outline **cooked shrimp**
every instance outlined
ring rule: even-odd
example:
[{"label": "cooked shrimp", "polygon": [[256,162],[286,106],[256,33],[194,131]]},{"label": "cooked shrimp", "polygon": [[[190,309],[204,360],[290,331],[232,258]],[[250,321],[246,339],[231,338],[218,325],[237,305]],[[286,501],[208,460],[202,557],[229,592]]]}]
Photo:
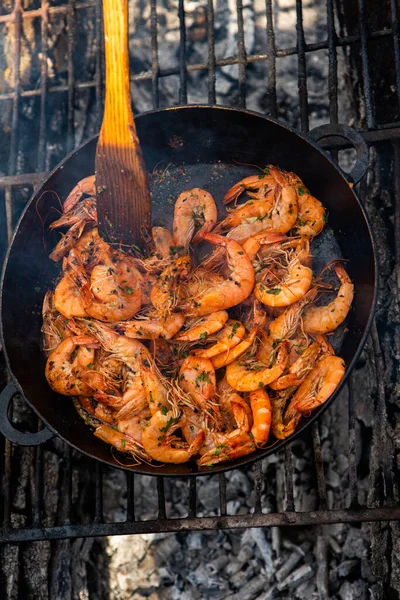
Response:
[{"label": "cooked shrimp", "polygon": [[282,245],[280,244],[288,239],[286,235],[280,233],[270,232],[265,232],[263,231],[247,239],[243,244],[243,248],[249,257],[252,261],[255,259],[257,254],[263,246],[268,246],[277,244]]},{"label": "cooked shrimp", "polygon": [[297,220],[295,226],[297,230],[297,235],[304,236],[311,238],[319,234],[324,227],[326,220],[326,212],[322,204],[318,199],[311,195],[309,191],[299,177],[293,173],[289,173],[288,176],[297,193],[298,209],[299,207]]},{"label": "cooked shrimp", "polygon": [[176,259],[164,269],[156,281],[152,289],[150,297],[152,303],[162,319],[172,313],[180,300],[182,283],[189,274],[191,267],[191,261],[190,256],[186,255]]},{"label": "cooked shrimp", "polygon": [[324,306],[314,306],[306,308],[304,312],[303,321],[304,332],[315,334],[325,334],[334,331],[338,326],[342,324],[349,312],[354,295],[354,286],[342,265],[336,263],[334,266],[335,272],[341,283],[337,296],[332,302]]},{"label": "cooked shrimp", "polygon": [[228,320],[224,328],[218,334],[216,343],[207,348],[194,350],[193,349],[192,354],[199,357],[208,358],[212,358],[222,353],[228,352],[240,343],[245,334],[245,327],[238,321],[232,320]]},{"label": "cooked shrimp", "polygon": [[152,227],[152,235],[155,247],[155,251],[158,256],[165,259],[170,257],[171,250],[174,246],[174,242],[173,237],[170,231],[163,227]]},{"label": "cooked shrimp", "polygon": [[84,194],[91,196],[96,196],[95,175],[92,175],[80,180],[77,184],[71,191],[64,202],[63,207],[64,213],[71,211]]},{"label": "cooked shrimp", "polygon": [[213,228],[217,221],[217,208],[213,197],[206,191],[199,188],[193,188],[180,194],[175,204],[173,226],[173,237],[176,246],[181,246],[186,250],[189,246],[190,242],[197,243],[202,240],[200,233],[208,232]]},{"label": "cooked shrimp", "polygon": [[88,198],[79,204],[70,212],[62,215],[62,217],[52,223],[49,228],[53,229],[64,226],[69,226],[67,233],[63,235],[49,256],[56,262],[66,255],[68,251],[76,245],[81,237],[86,225],[97,225],[97,216],[96,203],[93,198]]},{"label": "cooked shrimp", "polygon": [[255,360],[251,357],[242,359],[229,364],[226,369],[226,378],[229,384],[237,391],[254,391],[270,383],[282,375],[286,367],[288,356],[288,344],[283,341],[277,353],[273,364],[266,365]]},{"label": "cooked shrimp", "polygon": [[272,389],[279,390],[294,386],[300,385],[304,380],[312,369],[321,351],[321,345],[315,342],[308,347],[297,359],[290,367],[287,374],[283,375],[273,382],[269,384]]},{"label": "cooked shrimp", "polygon": [[113,325],[114,330],[130,338],[145,339],[155,339],[162,337],[168,340],[175,336],[185,323],[186,319],[184,315],[180,313],[173,313],[164,319],[152,318],[150,315],[137,320],[124,321]]},{"label": "cooked shrimp", "polygon": [[45,296],[43,303],[42,312],[43,323],[42,330],[44,337],[44,349],[46,353],[48,353],[55,349],[64,338],[71,336],[71,331],[68,326],[69,320],[60,314],[55,307],[54,302],[54,294],[50,291],[48,291]]},{"label": "cooked shrimp", "polygon": [[345,373],[345,365],[343,359],[337,356],[328,355],[321,358],[311,371],[304,382],[300,386],[292,398],[285,414],[284,421],[288,421],[298,413],[306,413],[322,405],[331,396],[338,386],[343,378]]},{"label": "cooked shrimp", "polygon": [[263,304],[273,307],[283,307],[291,305],[300,300],[308,291],[312,282],[313,273],[311,269],[303,265],[297,257],[290,261],[287,267],[287,272],[283,279],[276,281],[271,285],[267,285],[261,281],[257,283],[254,288],[254,294]]},{"label": "cooked shrimp", "polygon": [[290,419],[284,423],[283,419],[283,415],[288,398],[292,395],[295,388],[291,387],[284,390],[276,396],[270,397],[272,413],[272,431],[275,437],[281,440],[285,439],[294,433],[300,420],[302,415],[298,412]]},{"label": "cooked shrimp", "polygon": [[250,200],[230,212],[226,218],[219,222],[214,231],[214,233],[221,233],[226,231],[243,223],[253,222],[257,220],[262,220],[269,214],[274,202],[274,198],[271,194],[263,199],[257,200]]},{"label": "cooked shrimp", "polygon": [[197,462],[199,467],[209,466],[244,456],[253,452],[256,448],[255,444],[251,436],[246,432],[240,429],[231,431],[227,434],[215,433],[215,445],[202,456]]},{"label": "cooked shrimp", "polygon": [[261,333],[261,342],[258,351],[257,356],[260,361],[266,364],[270,361],[274,352],[283,340],[287,341],[296,333],[304,307],[316,297],[316,290],[312,289],[296,304],[288,308],[270,324],[266,333]]},{"label": "cooked shrimp", "polygon": [[165,380],[159,372],[154,363],[154,362],[147,356],[141,360],[140,369],[142,380],[147,402],[152,415],[154,415],[156,411],[163,410],[164,413],[171,408],[168,398],[167,380]]},{"label": "cooked shrimp", "polygon": [[257,447],[261,447],[268,441],[271,423],[271,403],[268,395],[264,388],[257,390],[251,391],[249,396],[253,418],[253,424],[251,431],[254,441]]},{"label": "cooked shrimp", "polygon": [[172,446],[173,440],[170,436],[176,429],[180,428],[179,418],[175,417],[173,413],[162,414],[162,411],[157,411],[150,420],[149,424],[144,430],[142,438],[143,446],[145,450],[152,458],[161,462],[177,464],[188,462],[193,455],[197,453],[203,442],[205,437],[203,432],[199,433],[191,445],[186,448],[175,448]]},{"label": "cooked shrimp", "polygon": [[202,339],[206,339],[211,335],[221,330],[224,326],[228,319],[228,313],[224,310],[211,313],[193,321],[189,322],[189,328],[176,335],[173,341],[182,342],[190,342]]},{"label": "cooked shrimp", "polygon": [[[56,392],[60,394],[69,396],[82,395],[91,395],[92,390],[90,386],[84,382],[83,378],[85,371],[93,360],[93,347],[97,347],[97,340],[89,336],[71,336],[62,341],[58,346],[49,356],[46,363],[45,374],[50,387]],[[87,358],[85,362],[82,353],[77,354],[76,348],[81,346],[85,347],[85,353]]]},{"label": "cooked shrimp", "polygon": [[146,427],[151,416],[150,410],[146,409],[134,415],[133,415],[126,419],[122,419],[118,420],[117,424],[117,430],[135,440],[140,443],[142,442],[143,431],[145,427]]},{"label": "cooked shrimp", "polygon": [[222,246],[226,250],[228,266],[231,272],[229,279],[214,285],[210,285],[210,289],[204,292],[195,299],[189,301],[187,314],[190,316],[200,316],[220,310],[229,308],[238,304],[250,295],[254,284],[254,270],[252,264],[240,245],[236,242],[215,234],[209,233],[202,234],[203,239],[217,246]]},{"label": "cooked shrimp", "polygon": [[134,458],[141,459],[151,463],[152,457],[145,451],[144,446],[129,436],[114,429],[114,428],[104,424],[96,428],[94,432],[94,435],[103,441],[113,446],[121,452],[127,453],[131,454]]},{"label": "cooked shrimp", "polygon": [[216,385],[215,371],[213,365],[210,360],[190,355],[186,357],[181,366],[179,374],[179,385],[192,399],[195,405],[203,409],[208,406],[209,402],[215,397]]},{"label": "cooked shrimp", "polygon": [[283,185],[286,181],[282,171],[278,168],[272,165],[268,165],[262,170],[261,174],[247,177],[243,179],[230,188],[223,199],[224,205],[236,200],[244,191],[252,192],[256,192],[256,194],[248,194],[258,198],[263,198],[269,192],[275,192],[277,188]]},{"label": "cooked shrimp", "polygon": [[257,333],[258,327],[254,327],[250,332],[247,338],[243,340],[232,348],[230,348],[219,354],[211,358],[211,361],[215,369],[219,369],[232,363],[249,350],[252,346],[256,337]]},{"label": "cooked shrimp", "polygon": [[112,323],[129,319],[140,310],[142,299],[141,289],[136,270],[132,266],[128,257],[124,258],[120,253],[112,252],[109,263],[97,265],[92,269],[90,279],[83,266],[73,250],[67,259],[69,269],[69,274],[79,291],[86,315],[99,320]]}]

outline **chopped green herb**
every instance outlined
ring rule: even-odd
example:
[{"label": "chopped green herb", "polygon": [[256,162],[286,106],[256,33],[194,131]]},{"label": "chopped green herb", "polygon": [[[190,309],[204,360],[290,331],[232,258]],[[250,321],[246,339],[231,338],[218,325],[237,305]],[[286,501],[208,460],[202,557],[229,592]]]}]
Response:
[{"label": "chopped green herb", "polygon": [[174,256],[179,252],[184,249],[184,246],[170,246],[169,250],[171,255]]},{"label": "chopped green herb", "polygon": [[229,333],[228,339],[232,339],[236,333],[237,329],[240,327],[240,323],[234,323],[232,326],[232,331],[230,335]]},{"label": "chopped green herb", "polygon": [[121,442],[121,448],[124,449],[126,444],[126,443],[125,439],[122,439]]},{"label": "chopped green herb", "polygon": [[301,196],[303,196],[305,194],[305,190],[303,188],[299,187],[297,191],[298,191],[298,195]]},{"label": "chopped green herb", "polygon": [[200,382],[204,382],[211,383],[210,377],[209,376],[209,372],[205,371],[204,370],[201,374],[196,377],[196,381],[195,379],[197,386],[199,383]]},{"label": "chopped green herb", "polygon": [[39,293],[41,290],[41,288],[40,287],[36,287],[34,288],[35,292]]},{"label": "chopped green herb", "polygon": [[166,415],[168,411],[167,407],[166,406],[162,406],[161,411],[163,415]]},{"label": "chopped green herb", "polygon": [[325,225],[328,221],[329,215],[328,211],[325,211],[325,212],[323,216],[323,220]]},{"label": "chopped green herb", "polygon": [[236,254],[242,255],[245,253],[242,251],[238,251],[238,253]]},{"label": "chopped green herb", "polygon": [[179,417],[175,418],[170,418],[167,422],[165,426],[165,427],[160,428],[160,432],[161,431],[165,433],[166,433],[173,424],[179,420]]},{"label": "chopped green herb", "polygon": [[93,369],[94,365],[94,364],[95,363],[91,362],[86,366],[90,369]]},{"label": "chopped green herb", "polygon": [[281,289],[277,288],[273,288],[269,290],[266,293],[273,295],[278,295],[281,291]]},{"label": "chopped green herb", "polygon": [[201,333],[199,337],[201,338],[199,339],[203,339],[207,338],[208,333],[206,332],[202,332],[204,333]]},{"label": "chopped green herb", "polygon": [[134,290],[130,287],[128,286],[124,288],[124,291],[129,294],[131,294],[133,291]]},{"label": "chopped green herb", "polygon": [[258,384],[258,385],[260,388],[264,386],[263,382],[260,381]]}]

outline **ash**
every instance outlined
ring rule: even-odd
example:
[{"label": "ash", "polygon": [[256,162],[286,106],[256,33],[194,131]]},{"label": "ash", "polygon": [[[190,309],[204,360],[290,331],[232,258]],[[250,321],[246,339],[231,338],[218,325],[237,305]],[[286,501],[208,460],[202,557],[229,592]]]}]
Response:
[{"label": "ash", "polygon": [[[291,527],[153,535],[142,535],[4,546],[1,551],[4,598],[137,600],[141,598],[173,600],[207,599],[224,600],[318,599],[357,600],[399,598],[400,580],[398,524],[363,524],[359,526],[341,524],[329,526]],[[378,507],[375,486],[378,467],[370,457],[377,442],[373,430],[376,415],[375,400],[380,392],[375,381],[379,364],[372,357],[377,335],[366,346],[353,379],[356,395],[358,502]],[[284,511],[287,506],[284,454],[277,453],[252,468],[231,471],[226,474],[227,514],[232,515],[250,514],[256,510],[255,487],[260,486],[262,512]],[[327,484],[327,508],[344,509],[350,505],[349,473],[348,400],[346,390],[321,418],[319,427]],[[319,506],[311,432],[292,444],[294,471],[294,504],[297,511],[317,510]],[[57,439],[44,454],[46,478],[45,503],[45,525],[54,525],[62,517],[65,506],[62,490],[65,483],[63,465],[68,451]],[[328,79],[328,51],[322,50],[307,55],[310,128],[329,122]],[[130,51],[133,74],[151,69],[150,2],[130,2]],[[179,69],[179,25],[177,0],[163,0],[157,3],[160,69]],[[294,126],[300,126],[296,54],[277,60],[277,92],[278,118]],[[369,175],[367,207],[380,240],[387,240],[393,212],[390,190],[381,187],[380,173],[382,158],[376,153]],[[207,1],[186,0],[187,64],[207,63]],[[217,59],[237,55],[237,17],[235,0],[215,0],[215,39]],[[16,448],[13,457],[18,478],[14,491],[12,519],[16,523],[24,523],[29,505],[34,450]],[[128,505],[125,473],[115,469],[103,469],[105,521],[124,521]],[[266,50],[265,3],[261,0],[243,0],[246,53],[260,54]],[[77,93],[75,111],[75,146],[98,130],[100,112],[91,89]],[[65,109],[51,100],[45,169],[49,169],[65,155]],[[280,47],[296,47],[296,1],[281,0],[274,2],[275,43]],[[48,67],[51,86],[64,82],[66,36],[65,21],[56,18],[52,24]],[[247,109],[265,112],[268,107],[266,90],[267,68],[265,60],[247,65]],[[74,510],[85,519],[93,496],[88,481],[93,463],[75,455],[73,496]],[[388,314],[395,324],[400,321],[399,304],[393,291],[396,280],[389,257],[382,254],[380,318],[383,322]],[[135,479],[135,513],[138,519],[156,519],[158,514],[156,480],[138,475]],[[303,4],[303,20],[307,43],[326,40],[326,8],[324,0],[311,0]],[[220,508],[219,477],[211,475],[197,479],[197,516],[216,516]],[[238,65],[217,67],[216,103],[238,106]],[[165,480],[166,517],[179,518],[188,514],[188,481]],[[339,122],[355,124],[354,100],[347,95],[345,55],[339,50]],[[86,19],[79,17],[80,32],[86,41],[80,75],[83,79],[94,72],[92,9],[87,9]],[[398,405],[391,331],[385,329],[383,350],[386,369],[383,376],[389,384],[390,404]],[[207,103],[208,93],[207,71],[188,72],[187,103]],[[140,79],[132,83],[132,97],[136,113],[152,109],[152,82]],[[179,104],[179,76],[171,75],[159,80],[159,102],[161,107]],[[29,135],[21,136],[18,158],[18,172],[32,172],[33,151]],[[26,42],[22,46],[21,75],[25,83],[36,75]],[[26,98],[23,102],[23,116],[26,126],[35,119],[36,101]],[[28,409],[16,402],[15,417],[23,423]],[[386,456],[394,453],[393,444],[400,444],[393,425],[393,440],[387,441]],[[354,161],[351,151],[341,157],[343,168],[350,169]],[[0,117],[4,129],[10,121],[10,113],[5,111]],[[383,210],[375,208],[376,198],[383,198]],[[24,35],[34,49],[34,33]],[[10,59],[0,68],[13,70]]]}]

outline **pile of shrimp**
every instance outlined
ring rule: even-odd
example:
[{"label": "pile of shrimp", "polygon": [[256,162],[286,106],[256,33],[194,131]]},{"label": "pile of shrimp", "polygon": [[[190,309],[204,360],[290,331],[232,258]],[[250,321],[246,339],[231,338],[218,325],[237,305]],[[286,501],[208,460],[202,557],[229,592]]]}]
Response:
[{"label": "pile of shrimp", "polygon": [[[327,401],[345,376],[344,360],[335,355],[327,336],[345,321],[353,299],[353,285],[339,258],[323,269],[333,269],[339,285],[330,284],[312,273],[311,241],[325,228],[326,210],[296,175],[268,164],[260,175],[247,177],[228,190],[222,202],[232,205],[220,221],[212,194],[200,188],[186,190],[176,199],[172,230],[154,226],[146,250],[114,248],[98,235],[94,176],[81,180],[65,200],[61,217],[51,224],[51,228],[68,228],[49,257],[62,263],[62,272],[54,290],[47,291],[43,307],[43,327],[47,382],[56,393],[73,397],[74,406],[100,439],[136,460],[148,463],[183,463],[196,459],[198,467],[207,467],[248,454],[293,434],[302,418]],[[238,204],[241,194],[248,194],[245,202]]]}]

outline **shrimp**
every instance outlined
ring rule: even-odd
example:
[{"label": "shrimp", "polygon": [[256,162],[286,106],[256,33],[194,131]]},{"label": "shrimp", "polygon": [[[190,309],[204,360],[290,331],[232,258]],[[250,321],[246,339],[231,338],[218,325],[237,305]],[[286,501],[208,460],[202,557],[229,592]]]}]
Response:
[{"label": "shrimp", "polygon": [[78,401],[81,407],[88,413],[92,415],[102,421],[102,422],[114,425],[116,421],[116,412],[115,410],[96,401],[94,397],[90,396],[79,396]]},{"label": "shrimp", "polygon": [[226,378],[229,384],[237,391],[254,391],[270,383],[282,375],[286,367],[288,356],[288,346],[287,342],[283,342],[280,347],[277,353],[273,364],[266,365],[255,360],[251,357],[242,359],[229,364],[226,369]]},{"label": "shrimp", "polygon": [[44,335],[44,349],[47,354],[56,348],[62,340],[71,335],[71,332],[68,326],[69,320],[60,314],[55,307],[54,302],[54,295],[50,290],[46,294],[43,302],[42,313],[43,322],[42,331]]},{"label": "shrimp", "polygon": [[297,303],[288,308],[270,324],[266,333],[261,333],[261,342],[258,350],[257,357],[260,361],[266,364],[270,361],[273,354],[282,341],[287,340],[294,336],[298,327],[305,306],[314,299],[317,293],[315,289],[312,289]]},{"label": "shrimp", "polygon": [[152,415],[154,415],[156,411],[163,410],[164,413],[171,408],[168,398],[167,382],[158,371],[153,361],[147,357],[142,359],[140,367],[142,380],[147,402]]},{"label": "shrimp", "polygon": [[272,389],[279,390],[298,385],[302,383],[313,367],[321,351],[321,346],[316,341],[304,351],[290,367],[287,374],[283,375],[273,382],[269,384]]},{"label": "shrimp", "polygon": [[299,177],[293,173],[288,173],[289,179],[296,191],[298,204],[298,215],[295,227],[298,235],[310,238],[319,234],[325,226],[326,220],[326,212],[322,204],[318,199],[311,195],[309,191]]},{"label": "shrimp", "polygon": [[50,254],[50,258],[56,262],[66,255],[68,251],[76,245],[81,237],[86,226],[91,225],[93,226],[97,224],[97,212],[95,199],[88,198],[76,206],[71,212],[62,214],[62,217],[52,223],[49,228],[53,229],[64,226],[69,226],[69,230],[64,234]]},{"label": "shrimp", "polygon": [[308,291],[312,282],[313,273],[311,269],[303,265],[297,257],[296,257],[289,262],[287,269],[287,273],[283,280],[274,282],[273,285],[266,285],[261,282],[256,283],[254,290],[254,294],[259,301],[268,306],[275,307],[284,307],[293,304],[301,299]]},{"label": "shrimp", "polygon": [[213,228],[217,221],[217,208],[213,197],[206,191],[199,188],[195,188],[185,191],[179,195],[175,204],[173,226],[173,237],[176,246],[182,246],[186,251],[191,241],[198,244],[202,239],[201,234],[209,231]]},{"label": "shrimp", "polygon": [[264,219],[269,213],[275,200],[272,195],[263,199],[255,200],[250,200],[229,213],[227,217],[220,222],[214,229],[214,233],[221,233],[241,224]]},{"label": "shrimp", "polygon": [[128,257],[123,257],[120,253],[112,252],[110,256],[111,260],[105,264],[96,265],[92,270],[90,278],[75,253],[71,251],[67,261],[70,269],[71,277],[80,292],[81,300],[84,307],[85,315],[103,321],[111,323],[129,319],[140,310],[142,299],[141,288],[137,276],[137,272],[130,263]]},{"label": "shrimp", "polygon": [[265,232],[286,233],[293,227],[296,221],[298,212],[296,192],[291,186],[285,185],[277,193],[271,208],[263,218],[253,217],[232,228],[227,235],[228,238],[233,239],[242,244],[249,238],[263,231]]},{"label": "shrimp", "polygon": [[202,238],[214,245],[224,247],[226,251],[228,266],[231,272],[229,279],[219,283],[210,286],[210,289],[205,291],[195,299],[188,302],[187,306],[188,310],[186,314],[189,316],[200,316],[220,310],[229,308],[238,304],[250,295],[254,284],[254,270],[250,260],[240,245],[236,242],[215,234],[209,233],[203,233]]},{"label": "shrimp", "polygon": [[263,231],[258,234],[247,239],[243,244],[243,248],[252,262],[256,257],[257,253],[260,251],[261,247],[266,246],[274,245],[278,243],[280,244],[288,239],[286,235],[278,233],[272,232],[265,232]]},{"label": "shrimp", "polygon": [[329,355],[321,358],[314,367],[293,396],[287,409],[285,414],[284,421],[288,421],[298,413],[306,413],[320,406],[327,401],[329,397],[333,394],[343,378],[345,373],[345,363],[341,357]]},{"label": "shrimp", "polygon": [[173,413],[161,414],[163,412],[157,411],[150,420],[148,426],[143,430],[142,443],[145,450],[152,458],[161,462],[177,464],[188,462],[193,455],[196,454],[203,443],[205,435],[202,431],[197,435],[191,445],[185,448],[174,448],[172,445],[174,439],[169,436],[177,429],[181,427],[179,420]]},{"label": "shrimp", "polygon": [[129,436],[116,430],[108,425],[103,424],[96,428],[94,432],[94,435],[103,441],[113,446],[121,452],[127,453],[131,454],[134,458],[141,459],[151,463],[152,457],[145,451],[144,446]]},{"label": "shrimp", "polygon": [[338,326],[342,324],[349,312],[354,295],[354,286],[342,265],[336,263],[334,267],[335,272],[341,283],[337,296],[332,302],[324,306],[314,306],[306,308],[304,312],[303,321],[304,332],[315,334],[325,334],[334,331]]},{"label": "shrimp", "polygon": [[117,423],[117,430],[133,439],[137,442],[142,443],[143,430],[147,426],[149,418],[151,417],[151,413],[149,409],[145,409],[134,415],[133,415],[126,419],[120,419]]},{"label": "shrimp", "polygon": [[243,179],[230,188],[224,197],[223,204],[227,204],[238,199],[239,196],[245,191],[257,192],[253,195],[257,198],[263,198],[270,191],[275,191],[277,187],[285,183],[285,179],[281,170],[273,165],[267,165],[262,171],[260,175],[249,176]]},{"label": "shrimp", "polygon": [[191,261],[190,256],[186,255],[175,259],[170,265],[165,268],[157,279],[151,291],[150,298],[153,305],[162,318],[167,316],[173,312],[179,301],[181,294],[181,284],[188,275],[191,268]]},{"label": "shrimp", "polygon": [[[122,414],[128,416],[125,414],[136,410],[142,410],[146,405],[147,400],[144,392],[141,374],[141,370],[146,360],[150,365],[151,359],[149,352],[145,346],[135,339],[130,339],[124,336],[119,335],[102,323],[92,320],[86,320],[82,322],[82,326],[96,338],[104,349],[111,354],[113,358],[118,360],[124,365],[126,372],[125,390],[121,396],[100,395],[94,397],[97,399],[116,408],[125,409]],[[122,419],[122,415],[118,416]]]},{"label": "shrimp", "polygon": [[95,175],[91,175],[79,181],[75,187],[71,191],[64,202],[63,207],[64,213],[69,213],[79,201],[84,194],[91,196],[96,196]]},{"label": "shrimp", "polygon": [[254,327],[250,332],[247,338],[243,340],[232,348],[230,348],[219,354],[211,358],[211,361],[215,369],[219,369],[232,363],[249,350],[252,346],[256,337],[257,333],[258,327]]},{"label": "shrimp", "polygon": [[218,336],[218,341],[210,347],[203,349],[199,349],[192,351],[193,355],[204,358],[213,358],[219,354],[227,352],[239,344],[245,335],[245,327],[238,321],[232,320],[228,320],[224,328],[220,332]]},{"label": "shrimp", "polygon": [[174,247],[174,242],[173,237],[170,231],[163,227],[152,227],[152,235],[155,247],[155,253],[163,259],[170,259],[171,247]]},{"label": "shrimp", "polygon": [[179,374],[179,384],[183,391],[189,394],[195,404],[204,410],[214,398],[216,389],[216,384],[215,371],[213,365],[210,360],[190,355],[186,357],[181,366]]},{"label": "shrimp", "polygon": [[257,447],[261,447],[268,441],[271,423],[271,402],[269,397],[264,388],[263,388],[249,392],[250,402],[253,419],[253,425],[251,429],[251,434]]},{"label": "shrimp", "polygon": [[[93,362],[93,348],[98,347],[97,340],[89,336],[71,336],[62,341],[55,350],[52,351],[47,359],[45,371],[46,378],[51,388],[57,393],[68,396],[83,395],[91,395],[92,389],[84,380],[83,376],[88,365]],[[84,352],[77,354],[76,347],[84,347]]]},{"label": "shrimp", "polygon": [[292,395],[295,388],[291,387],[284,390],[276,396],[270,397],[272,414],[272,431],[275,437],[281,440],[285,439],[294,433],[301,418],[301,413],[296,413],[293,417],[288,420],[283,421],[283,415],[288,398]]},{"label": "shrimp", "polygon": [[201,457],[197,462],[199,467],[209,466],[244,456],[253,452],[256,448],[254,441],[248,433],[240,429],[236,429],[226,434],[219,433],[215,434],[215,440],[216,444]]},{"label": "shrimp", "polygon": [[162,337],[168,340],[175,336],[185,323],[186,319],[184,315],[180,313],[173,313],[164,319],[151,318],[151,316],[147,316],[137,320],[124,321],[113,325],[113,329],[119,333],[125,335],[130,338],[145,339],[155,339]]},{"label": "shrimp", "polygon": [[221,330],[224,326],[228,319],[228,313],[224,309],[207,315],[190,323],[189,328],[175,336],[173,341],[182,342],[190,342],[202,339],[206,339],[211,335]]}]

